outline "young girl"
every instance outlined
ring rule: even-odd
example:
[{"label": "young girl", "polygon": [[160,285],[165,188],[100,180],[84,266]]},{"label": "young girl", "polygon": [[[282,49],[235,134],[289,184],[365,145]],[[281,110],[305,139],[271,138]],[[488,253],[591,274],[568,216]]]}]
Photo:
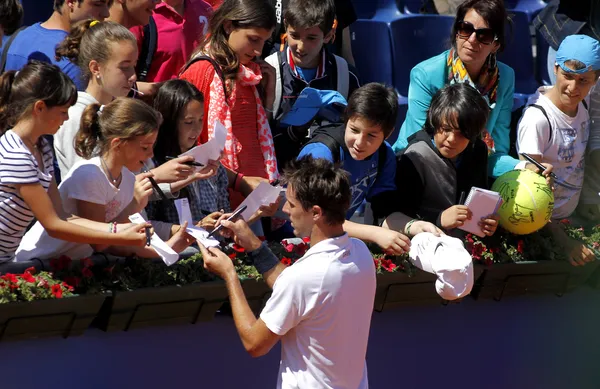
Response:
[{"label": "young girl", "polygon": [[[274,10],[267,0],[225,0],[211,18],[209,32],[184,69],[181,78],[189,81],[197,87],[205,97],[204,114],[206,118],[200,138],[200,144],[213,136],[215,122],[219,121],[225,125],[228,135],[222,162],[229,171],[230,181],[240,182],[243,175],[255,176],[274,181],[278,176],[273,142],[266,111],[272,110],[274,95],[274,69],[264,62],[256,59],[261,53],[265,41],[270,37],[276,22]],[[241,201],[241,195],[232,193],[231,202],[235,208]],[[265,92],[264,101],[260,97],[257,87],[259,83]],[[196,60],[200,57],[209,57],[208,60]],[[221,74],[225,81],[223,85]]]},{"label": "young girl", "polygon": [[[78,93],[77,103],[69,109],[69,118],[55,135],[54,144],[55,151],[61,173],[64,177],[75,163],[82,159],[75,151],[74,144],[75,136],[79,129],[83,111],[88,105],[97,103],[106,105],[118,97],[124,97],[128,95],[136,79],[135,68],[138,56],[137,42],[133,34],[126,28],[120,24],[113,22],[99,22],[91,19],[77,23],[72,29],[69,35],[57,48],[56,53],[57,57],[65,57],[78,64],[82,70],[82,76],[87,84],[86,90]],[[165,165],[152,170],[155,180],[159,183],[167,183],[160,187],[167,196],[171,196],[170,182],[185,179],[194,171],[180,162],[193,159],[188,157],[181,160],[171,161]]]},{"label": "young girl", "polygon": [[[477,90],[467,84],[458,83],[445,86],[434,95],[429,108],[424,129],[410,137],[408,146],[398,157],[396,176],[398,210],[406,215],[434,223],[448,232],[464,224],[472,216],[467,206],[459,204],[462,191],[467,195],[473,186],[487,189],[487,147],[480,137],[484,130],[489,113],[489,108]],[[495,232],[497,225],[497,218],[491,215],[479,222],[483,233],[489,236]]]},{"label": "young girl", "polygon": [[[204,120],[204,100],[202,95],[195,86],[184,80],[172,80],[164,83],[159,90],[154,101],[155,109],[161,113],[164,120],[160,128],[154,151],[154,161],[158,164],[164,163],[167,156],[177,156],[195,146],[196,142],[202,131]],[[214,215],[215,212],[230,212],[230,207],[228,193],[228,179],[226,169],[217,162],[215,166],[217,170],[216,175],[206,179],[192,181],[189,185],[180,191],[179,198],[187,197],[194,222],[202,221],[201,226],[210,229],[219,215]],[[173,201],[150,202],[146,208],[148,216],[151,220],[157,220],[169,223],[177,224],[179,220],[177,211]]]},{"label": "young girl", "polygon": [[60,218],[70,216],[65,214],[53,178],[52,149],[42,135],[53,135],[66,118],[68,108],[74,104],[76,97],[76,88],[74,83],[56,66],[43,62],[32,61],[18,72],[10,71],[0,75],[0,130],[3,134],[0,143],[0,261],[8,261],[12,258],[29,224],[36,218],[50,236],[73,242],[87,242],[106,245],[144,245],[144,223],[124,232],[114,234],[115,227],[71,217],[73,222],[68,222]]},{"label": "young girl", "polygon": [[[84,111],[81,121],[81,127],[75,140],[75,148],[78,155],[85,159],[75,164],[59,187],[60,194],[66,211],[81,217],[101,222],[126,222],[129,215],[142,211],[146,205],[153,188],[148,178],[150,174],[146,173],[136,176],[131,172],[142,169],[145,160],[152,157],[158,129],[162,121],[161,115],[145,103],[138,100],[127,98],[119,98],[103,107],[98,104],[91,104]],[[47,258],[64,254],[76,259],[91,255],[93,251],[92,246],[85,244],[74,245],[53,238],[37,223],[26,235],[16,256]],[[124,247],[112,247],[107,251],[116,255],[129,255],[133,254],[146,257],[157,257],[156,253],[150,248],[137,249]],[[189,245],[182,231],[167,242],[176,250],[181,250]]]}]

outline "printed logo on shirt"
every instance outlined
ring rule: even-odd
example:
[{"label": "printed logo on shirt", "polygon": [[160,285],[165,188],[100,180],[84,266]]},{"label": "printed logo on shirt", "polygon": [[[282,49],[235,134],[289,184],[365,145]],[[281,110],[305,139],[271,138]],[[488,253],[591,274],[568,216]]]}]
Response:
[{"label": "printed logo on shirt", "polygon": [[359,206],[362,202],[371,187],[374,183],[377,175],[377,162],[375,162],[370,168],[369,172],[361,179],[355,183],[351,186],[352,196],[352,202],[350,208],[351,209]]}]

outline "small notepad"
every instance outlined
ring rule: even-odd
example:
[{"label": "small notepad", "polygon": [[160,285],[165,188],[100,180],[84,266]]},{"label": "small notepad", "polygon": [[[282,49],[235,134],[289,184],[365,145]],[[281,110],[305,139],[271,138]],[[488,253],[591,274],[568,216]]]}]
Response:
[{"label": "small notepad", "polygon": [[499,193],[492,191],[476,187],[472,187],[464,205],[468,207],[472,214],[471,219],[466,221],[463,226],[457,227],[463,230],[474,234],[480,237],[484,237],[485,235],[478,224],[481,220],[481,219],[496,213],[503,201]]},{"label": "small notepad", "polygon": [[204,229],[200,227],[194,226],[189,204],[188,198],[181,198],[175,200],[176,209],[178,213],[180,225],[183,225],[187,220],[188,226],[185,231],[194,237],[198,241],[206,247],[216,247],[220,245],[220,242],[216,239],[212,237],[208,238],[209,232]]}]

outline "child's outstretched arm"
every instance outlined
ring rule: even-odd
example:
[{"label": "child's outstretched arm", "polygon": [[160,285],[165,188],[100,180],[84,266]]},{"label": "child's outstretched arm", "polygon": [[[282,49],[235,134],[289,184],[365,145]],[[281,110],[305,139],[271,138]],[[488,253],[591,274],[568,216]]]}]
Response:
[{"label": "child's outstretched arm", "polygon": [[[120,233],[111,233],[107,231],[98,231],[69,222],[60,218],[55,209],[52,200],[42,185],[38,183],[32,184],[24,184],[16,185],[19,194],[27,204],[36,218],[46,230],[51,237],[67,241],[78,243],[137,246],[143,246],[145,243],[145,227],[151,225],[147,224],[139,224],[134,228],[128,229]],[[62,212],[62,205],[59,211]]]},{"label": "child's outstretched arm", "polygon": [[346,220],[342,226],[349,236],[368,242],[374,243],[380,246],[386,253],[394,255],[400,255],[410,250],[410,239],[402,233],[381,227],[361,224]]}]

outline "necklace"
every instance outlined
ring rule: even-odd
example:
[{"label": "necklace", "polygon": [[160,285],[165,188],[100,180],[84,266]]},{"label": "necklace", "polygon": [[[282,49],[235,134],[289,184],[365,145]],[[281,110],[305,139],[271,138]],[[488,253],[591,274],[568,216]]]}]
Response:
[{"label": "necklace", "polygon": [[117,182],[121,179],[122,175],[122,173],[121,171],[116,179],[112,176],[112,175],[106,163],[102,157],[100,157],[101,163],[103,166],[103,167],[109,176],[109,178],[114,186],[116,187],[117,186]]}]

